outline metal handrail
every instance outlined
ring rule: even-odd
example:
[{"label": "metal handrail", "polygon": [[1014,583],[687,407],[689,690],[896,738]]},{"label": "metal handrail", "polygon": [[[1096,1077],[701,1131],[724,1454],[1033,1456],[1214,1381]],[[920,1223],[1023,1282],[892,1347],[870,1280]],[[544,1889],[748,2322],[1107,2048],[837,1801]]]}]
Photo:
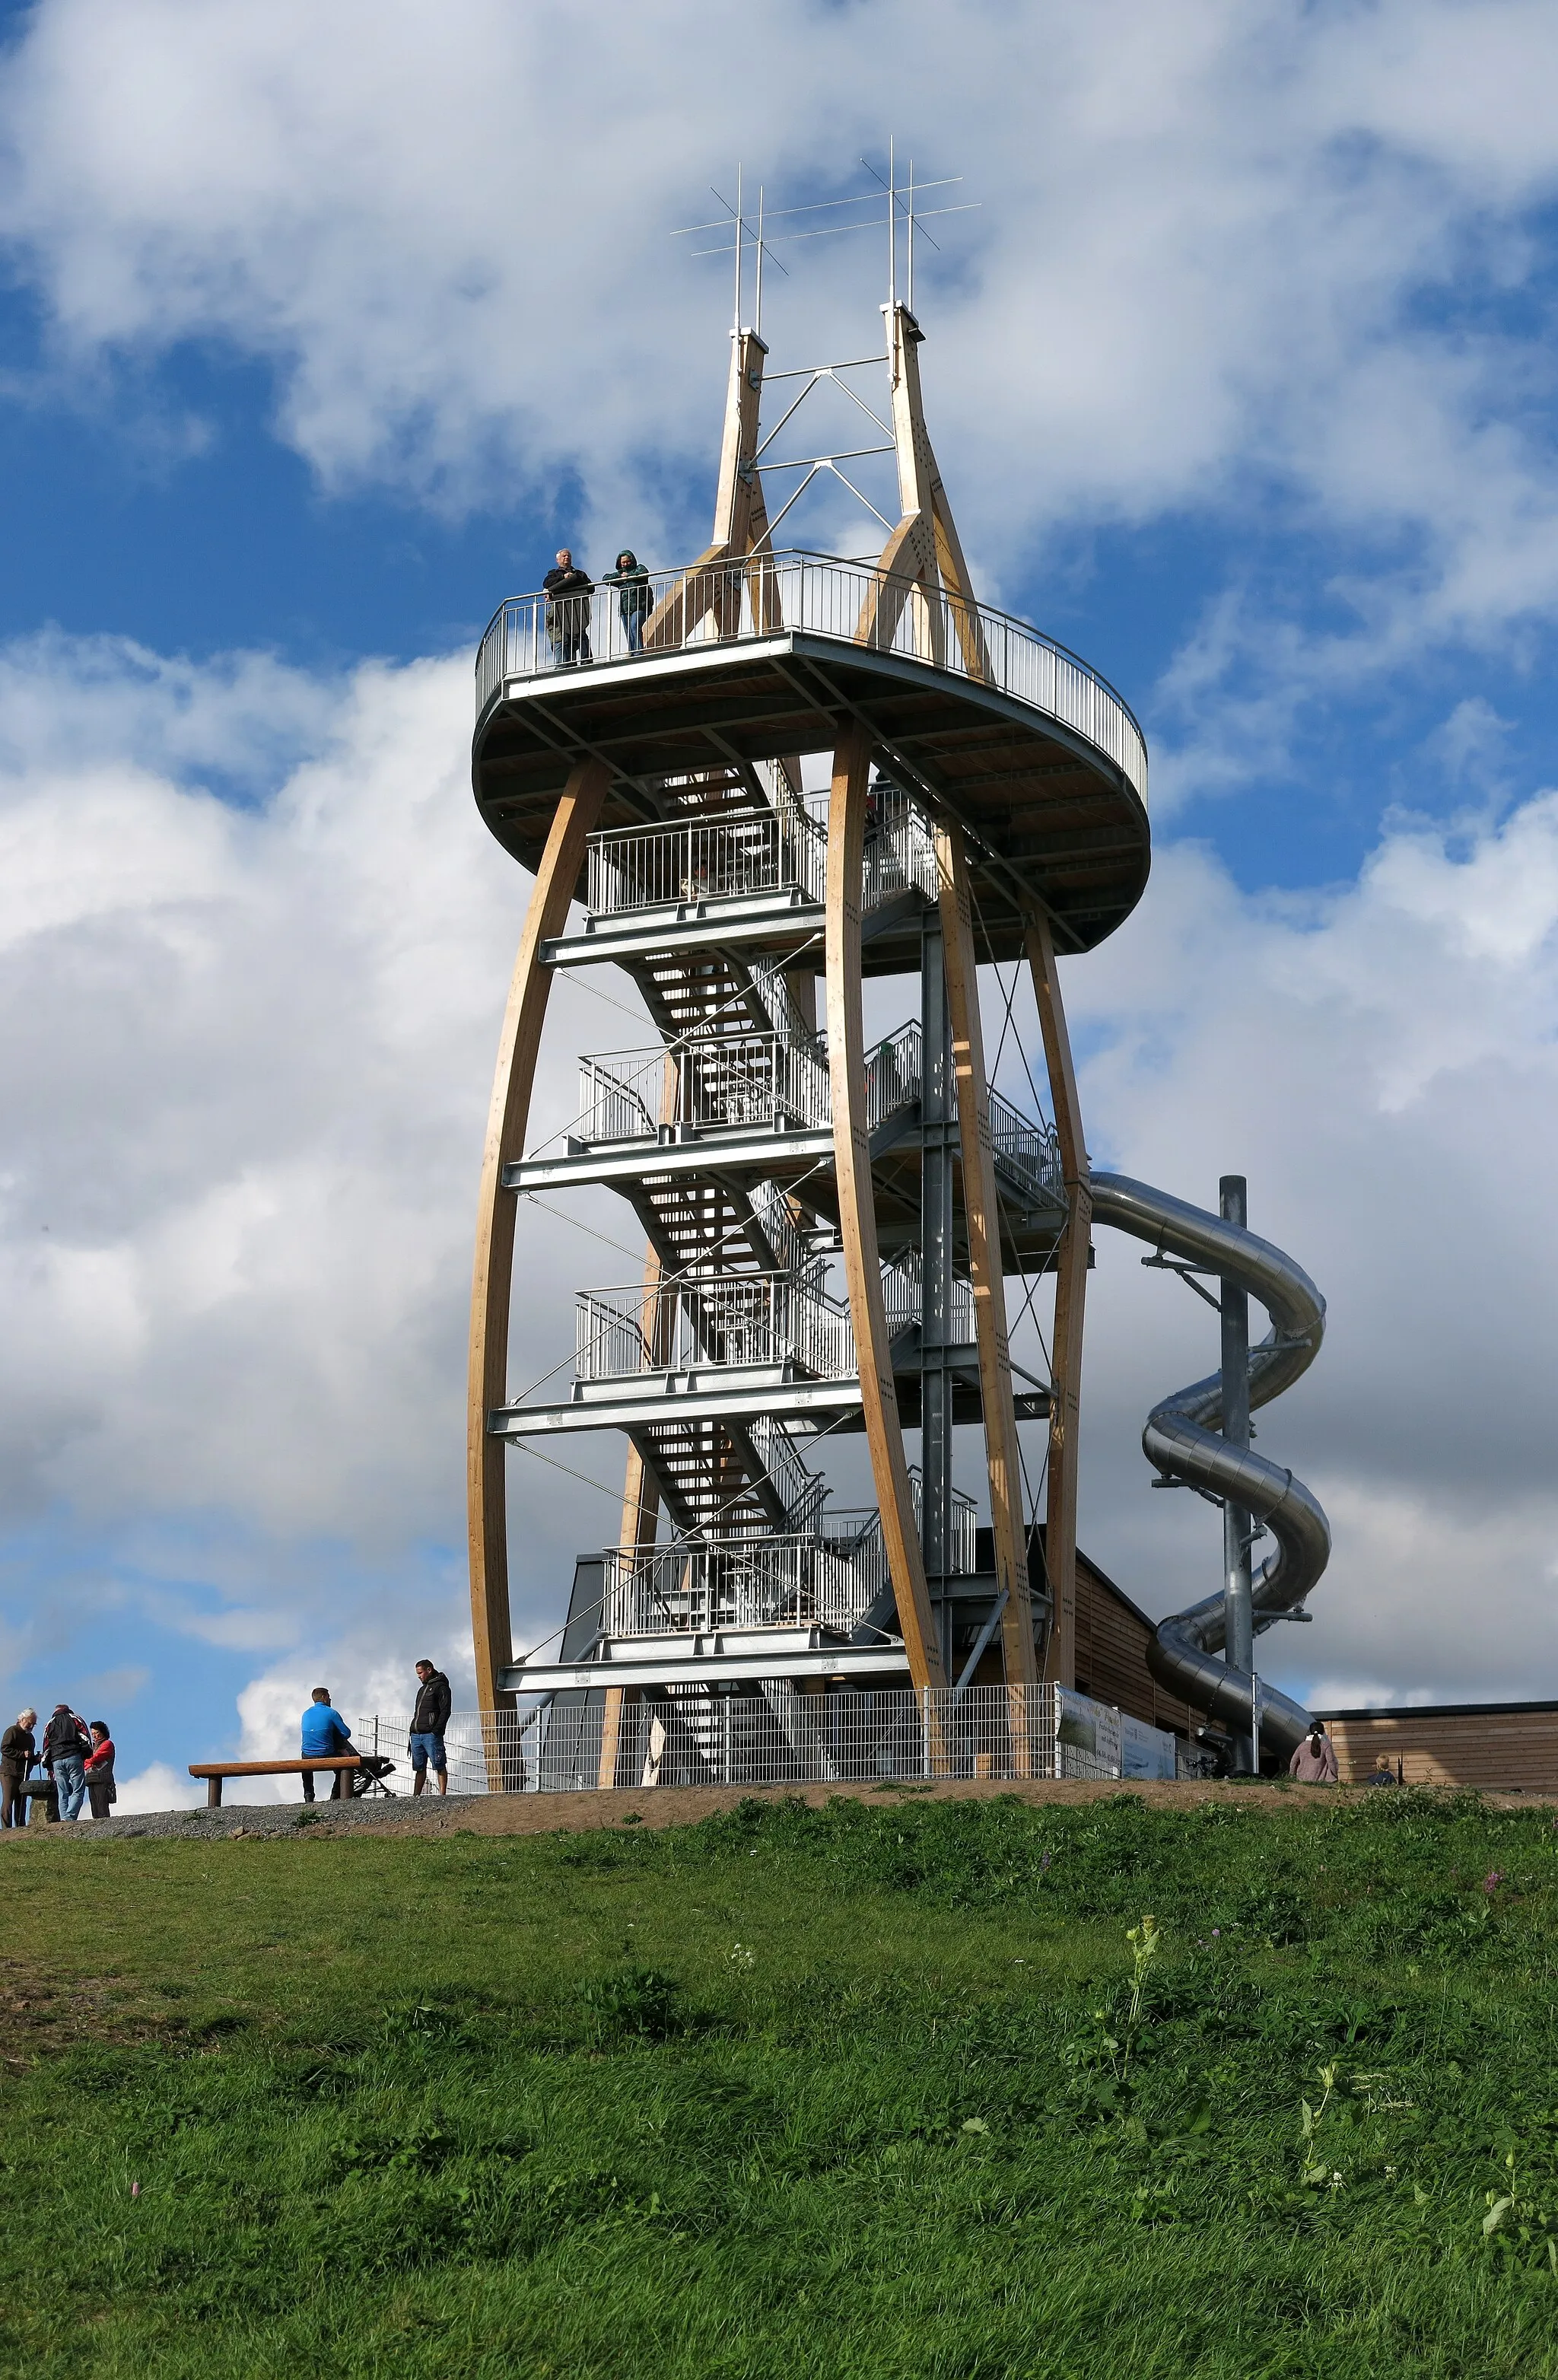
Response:
[{"label": "metal handrail", "polygon": [[1058,1203],[1065,1204],[1064,1172],[1056,1128],[1045,1121],[1029,1119],[1000,1093],[992,1089],[987,1093],[992,1145],[1006,1165]]},{"label": "metal handrail", "polygon": [[889,1581],[888,1564],[878,1526],[861,1533],[805,1530],[756,1537],[679,1544],[639,1554],[626,1548],[604,1549],[603,1633],[618,1639],[682,1631],[811,1623],[842,1632],[853,1628]]},{"label": "metal handrail", "polygon": [[827,832],[803,813],[756,812],[749,817],[605,831],[588,840],[586,908],[592,919],[628,914],[647,908],[795,889],[815,902],[824,899]]},{"label": "metal handrail", "polygon": [[848,1310],[811,1281],[782,1272],[695,1279],[652,1290],[641,1284],[580,1292],[576,1297],[576,1379],[594,1382],[705,1366],[741,1367],[792,1363],[803,1373],[819,1379],[848,1379],[857,1370],[854,1340]]},{"label": "metal handrail", "polygon": [[1112,759],[1145,803],[1149,777],[1145,739],[1130,710],[1113,686],[1080,657],[1016,617],[938,590],[934,596],[877,567],[795,549],[709,565],[646,573],[630,587],[603,587],[560,599],[541,592],[504,599],[483,634],[476,662],[477,713],[480,719],[508,682],[591,663],[651,661],[668,652],[767,638],[793,629],[884,650],[990,686],[1080,735]]},{"label": "metal handrail", "polygon": [[[701,1133],[820,1127],[832,1121],[831,1088],[826,1047],[819,1041],[801,1043],[784,1035],[746,1033],[691,1036],[676,1047],[596,1053],[582,1058],[576,1136],[589,1146],[672,1137],[684,1128]],[[910,1021],[876,1047],[865,1067],[867,1128],[873,1130],[920,1097],[923,1038],[918,1021]],[[1030,1136],[1044,1130],[1016,1121]]]}]

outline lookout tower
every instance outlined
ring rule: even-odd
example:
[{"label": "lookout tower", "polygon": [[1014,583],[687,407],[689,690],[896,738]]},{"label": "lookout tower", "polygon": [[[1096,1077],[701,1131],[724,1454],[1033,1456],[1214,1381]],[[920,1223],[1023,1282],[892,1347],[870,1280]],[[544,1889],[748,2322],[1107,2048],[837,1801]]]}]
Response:
[{"label": "lookout tower", "polygon": [[[525,1691],[595,1700],[600,1783],[615,1778],[629,1710],[650,1706],[694,1743],[732,1695],[815,1720],[815,1695],[1073,1679],[1077,1402],[1092,1203],[1057,957],[1092,949],[1132,911],[1149,873],[1146,746],[1128,706],[1097,673],[1048,638],[977,601],[924,413],[918,321],[894,299],[876,356],[773,376],[757,331],[734,330],[711,540],[695,560],[626,589],[505,601],[480,644],[475,795],[492,833],[536,878],[503,1026],[481,1183],[468,1389],[470,1561],[478,1690],[484,1710]],[[628,1446],[619,1538],[581,1562],[559,1657],[516,1663],[510,1625],[505,1459],[511,1441],[617,1432]],[[822,380],[843,376],[895,456],[900,516],[874,564],[775,546],[764,419]],[[505,1376],[515,1231],[529,1192],[562,1196],[589,1184],[617,1191],[646,1236],[642,1279],[578,1293],[575,1379],[562,1399],[512,1402]],[[583,1059],[581,1112],[561,1152],[525,1154],[532,1082],[551,981],[574,967],[625,969],[659,1036],[648,1049]],[[1043,1032],[1051,1115],[1018,1112],[988,1080],[978,966],[1015,957],[1031,968]],[[1008,1342],[1008,1283],[1055,1275],[1053,1359],[1045,1378],[1014,1366]],[[876,1506],[847,1516],[827,1508],[829,1440],[864,1431]],[[1022,1506],[1019,1420],[1048,1420],[1045,1529]],[[952,1484],[956,1430],[982,1433],[989,1525]],[[901,981],[903,1021],[884,1038],[864,1030],[863,978]]]}]

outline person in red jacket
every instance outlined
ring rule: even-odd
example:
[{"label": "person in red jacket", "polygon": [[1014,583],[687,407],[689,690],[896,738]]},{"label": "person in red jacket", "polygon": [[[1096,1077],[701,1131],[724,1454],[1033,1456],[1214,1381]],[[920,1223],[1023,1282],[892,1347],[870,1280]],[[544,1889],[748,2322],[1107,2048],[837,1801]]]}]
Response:
[{"label": "person in red jacket", "polygon": [[92,1748],[85,1760],[84,1770],[92,1817],[106,1818],[116,1795],[115,1778],[115,1748],[106,1721],[98,1720],[91,1723]]}]

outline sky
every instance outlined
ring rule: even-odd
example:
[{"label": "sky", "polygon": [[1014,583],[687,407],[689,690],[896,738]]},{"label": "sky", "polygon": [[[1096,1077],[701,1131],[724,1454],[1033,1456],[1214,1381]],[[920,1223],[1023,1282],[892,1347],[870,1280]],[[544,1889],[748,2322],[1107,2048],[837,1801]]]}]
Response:
[{"label": "sky", "polygon": [[[1131,702],[1151,747],[1154,872],[1137,916],[1065,974],[1093,1159],[1210,1205],[1221,1172],[1248,1175],[1252,1224],[1302,1261],[1329,1300],[1321,1359],[1260,1426],[1262,1450],[1315,1488],[1336,1536],[1311,1625],[1262,1640],[1274,1680],[1322,1705],[1558,1695],[1558,1520],[1551,1229],[1558,979],[1557,16],[1525,0],[1277,6],[1277,0],[851,0],[727,10],[687,0],[598,18],[474,0],[42,0],[0,22],[0,1704],[70,1702],[114,1725],[126,1808],[188,1797],[187,1761],[277,1749],[316,1682],[352,1714],[404,1711],[411,1661],[429,1652],[470,1697],[463,1501],[464,1360],[476,1178],[499,1019],[529,882],[479,826],[468,791],[472,651],[497,601],[534,585],[562,538],[599,568],[622,542],[668,565],[705,542],[729,339],[729,271],[685,236],[743,176],[773,211],[851,196],[894,153],[948,187],[915,269],[929,423],[981,593],[1082,652]],[[1197,1499],[1150,1494],[1139,1431],[1153,1401],[1216,1363],[1213,1318],[1128,1243],[1099,1233],[1084,1380],[1081,1542],[1153,1614],[1216,1586],[1220,1524]],[[874,351],[887,260],[878,237],[784,244],[764,285],[770,370]],[[582,1440],[577,1479],[512,1458],[516,1633],[533,1643],[557,1624],[574,1555],[613,1534],[619,1451]],[[569,1358],[573,1290],[636,1273],[628,1214],[604,1196],[572,1217],[528,1214],[511,1372],[520,1388]],[[643,1038],[630,986],[560,985],[539,1072],[536,1138],[573,1114],[575,1056]],[[825,500],[796,529],[825,551],[867,551],[872,523]]]}]

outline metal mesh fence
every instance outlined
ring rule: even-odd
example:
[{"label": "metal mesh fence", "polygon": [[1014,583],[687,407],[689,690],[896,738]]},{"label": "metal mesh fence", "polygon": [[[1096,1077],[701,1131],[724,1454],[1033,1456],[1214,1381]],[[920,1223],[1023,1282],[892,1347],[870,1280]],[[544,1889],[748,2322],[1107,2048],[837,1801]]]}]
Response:
[{"label": "metal mesh fence", "polygon": [[[754,1693],[673,1686],[609,1695],[604,1687],[562,1691],[517,1711],[453,1714],[444,1735],[452,1791],[544,1792],[670,1786],[761,1786],[899,1780],[1167,1778],[1192,1772],[1175,1739],[1081,1695],[1050,1686],[948,1690],[815,1690],[813,1682],[767,1681]],[[405,1717],[377,1715],[358,1722],[357,1743],[397,1761],[389,1790],[409,1790]]]}]

